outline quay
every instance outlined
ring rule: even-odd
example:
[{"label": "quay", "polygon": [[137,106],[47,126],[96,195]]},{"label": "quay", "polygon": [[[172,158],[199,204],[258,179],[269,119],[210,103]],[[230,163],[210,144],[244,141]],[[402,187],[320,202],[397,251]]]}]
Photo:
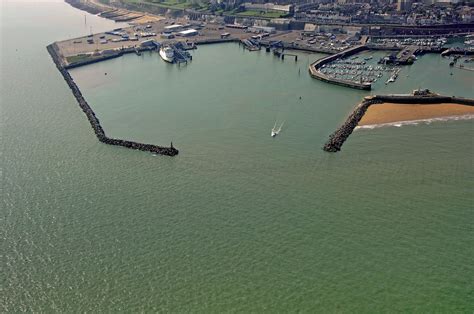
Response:
[{"label": "quay", "polygon": [[444,96],[433,93],[427,90],[416,90],[410,95],[384,95],[366,96],[361,103],[356,106],[353,111],[346,120],[335,132],[330,135],[328,140],[323,147],[323,150],[327,152],[336,152],[340,151],[342,146],[358,124],[370,106],[374,104],[380,104],[386,102],[400,104],[430,104],[453,103],[470,106],[474,106],[474,99],[451,96]]},{"label": "quay", "polygon": [[57,52],[58,47],[54,44],[47,45],[47,50],[51,56],[56,66],[71,90],[79,105],[88,119],[95,134],[99,141],[106,144],[150,152],[162,155],[171,156],[176,156],[179,152],[171,143],[170,147],[164,147],[151,144],[147,144],[131,141],[107,137],[104,130],[100,124],[99,120],[92,109],[84,98],[79,88],[76,84],[66,68],[65,67],[62,59]]},{"label": "quay", "polygon": [[408,46],[404,48],[396,55],[396,58],[395,63],[400,65],[404,65],[413,64],[414,60],[414,57],[419,50],[418,47],[414,46]]},{"label": "quay", "polygon": [[[134,53],[157,47],[153,43],[160,43],[164,41],[171,41],[185,45],[197,45],[239,41],[247,38],[251,35],[242,29],[230,28],[223,30],[222,27],[214,24],[203,24],[195,22],[184,24],[169,24],[172,22],[166,18],[158,21],[150,22],[146,25],[142,24],[128,27],[118,28],[110,31],[92,34],[85,36],[56,42],[58,49],[59,56],[64,59],[66,66],[75,67],[108,59],[121,56],[127,53]],[[222,37],[224,31],[229,36]]]}]

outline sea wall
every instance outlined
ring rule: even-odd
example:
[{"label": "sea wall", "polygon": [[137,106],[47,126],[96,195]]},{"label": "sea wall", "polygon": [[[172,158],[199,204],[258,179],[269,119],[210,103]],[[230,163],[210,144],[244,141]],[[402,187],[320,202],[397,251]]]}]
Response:
[{"label": "sea wall", "polygon": [[323,150],[330,152],[336,152],[340,151],[342,146],[358,124],[370,106],[374,104],[388,103],[409,104],[430,104],[453,103],[465,105],[474,106],[474,99],[462,98],[461,97],[436,95],[423,96],[407,95],[377,95],[365,97],[364,100],[359,105],[358,104],[346,120],[334,133],[330,135],[329,139],[323,147]]},{"label": "sea wall", "polygon": [[94,112],[82,95],[80,90],[67,70],[64,66],[62,60],[57,51],[57,47],[55,44],[47,45],[47,49],[59,71],[62,75],[68,85],[82,110],[88,119],[95,134],[100,142],[111,145],[124,147],[169,156],[175,156],[180,152],[171,145],[170,147],[164,147],[151,144],[144,144],[142,143],[107,137],[99,121]]},{"label": "sea wall", "polygon": [[99,62],[119,57],[123,55],[123,51],[122,53],[121,51],[116,53],[107,55],[100,56],[88,59],[81,61],[75,62],[65,65],[64,66],[65,69],[70,69],[82,66]]},{"label": "sea wall", "polygon": [[87,12],[95,15],[96,14],[100,13],[105,9],[102,7],[98,7],[100,6],[95,5],[88,1],[74,0],[63,0],[67,3],[76,8]]},{"label": "sea wall", "polygon": [[69,69],[78,67],[99,62],[119,57],[123,56],[124,54],[133,53],[139,53],[145,51],[149,51],[154,49],[154,47],[130,47],[128,48],[123,48],[113,53],[109,53],[104,55],[94,56],[88,59],[63,65],[64,69]]},{"label": "sea wall", "polygon": [[398,103],[405,104],[430,104],[451,103],[455,103],[465,105],[474,106],[474,99],[465,98],[453,96],[432,95],[426,96],[401,95],[395,95],[377,95],[370,97],[373,99],[379,100],[382,102]]}]

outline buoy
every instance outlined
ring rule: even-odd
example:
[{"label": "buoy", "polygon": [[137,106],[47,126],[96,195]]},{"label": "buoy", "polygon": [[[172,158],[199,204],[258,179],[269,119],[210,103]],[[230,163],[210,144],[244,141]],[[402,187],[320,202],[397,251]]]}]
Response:
[{"label": "buoy", "polygon": [[105,72],[104,75],[107,75],[107,72]]}]

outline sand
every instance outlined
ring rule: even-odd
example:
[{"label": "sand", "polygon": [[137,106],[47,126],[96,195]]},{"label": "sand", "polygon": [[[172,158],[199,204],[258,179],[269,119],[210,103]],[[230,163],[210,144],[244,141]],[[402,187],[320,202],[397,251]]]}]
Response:
[{"label": "sand", "polygon": [[451,103],[433,104],[404,104],[384,103],[382,104],[377,104],[370,106],[365,114],[359,123],[359,125],[370,125],[387,123],[435,118],[474,114],[474,106],[463,105]]}]

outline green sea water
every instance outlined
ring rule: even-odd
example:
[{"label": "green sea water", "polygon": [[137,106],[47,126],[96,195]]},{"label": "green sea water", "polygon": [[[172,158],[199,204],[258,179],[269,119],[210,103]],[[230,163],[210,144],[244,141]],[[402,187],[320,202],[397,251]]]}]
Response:
[{"label": "green sea water", "polygon": [[[321,55],[299,53],[298,62],[278,60],[268,53],[243,51],[237,44],[202,46],[193,53],[193,62],[181,67],[164,63],[157,54],[130,55],[70,71],[109,136],[167,145],[172,141],[181,153],[174,159],[100,144],[44,47],[49,43],[71,37],[115,28],[118,24],[90,15],[75,9],[61,2],[5,1],[1,3],[1,153],[2,193],[0,214],[0,296],[2,312],[34,311],[39,312],[111,311],[212,312],[451,312],[471,313],[474,309],[473,120],[445,121],[355,131],[337,155],[323,152],[320,148],[360,99],[370,93],[326,84],[308,77],[307,65]],[[394,84],[376,83],[373,93],[408,92],[417,87],[428,88],[444,94],[474,97],[473,72],[448,68],[449,61],[434,55],[426,55],[402,71]],[[280,136],[271,139],[270,131],[275,122],[285,122]]]}]

